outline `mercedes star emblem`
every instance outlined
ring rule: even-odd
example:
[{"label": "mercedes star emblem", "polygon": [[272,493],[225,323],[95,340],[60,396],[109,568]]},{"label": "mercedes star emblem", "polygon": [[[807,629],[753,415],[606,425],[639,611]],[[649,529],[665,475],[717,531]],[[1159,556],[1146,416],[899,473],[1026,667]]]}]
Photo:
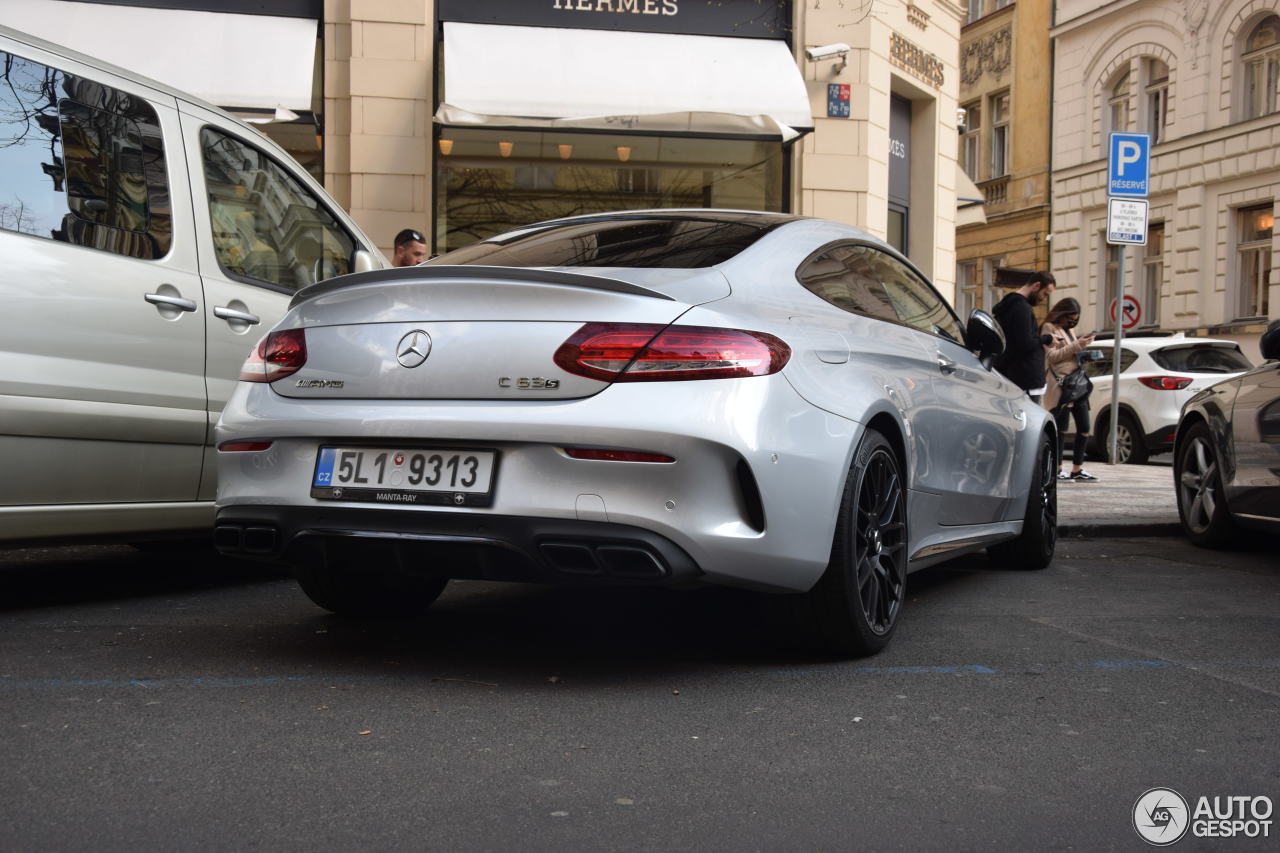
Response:
[{"label": "mercedes star emblem", "polygon": [[397,346],[396,353],[398,362],[405,368],[413,368],[422,364],[427,358],[431,350],[431,337],[423,330],[413,330],[402,337]]}]

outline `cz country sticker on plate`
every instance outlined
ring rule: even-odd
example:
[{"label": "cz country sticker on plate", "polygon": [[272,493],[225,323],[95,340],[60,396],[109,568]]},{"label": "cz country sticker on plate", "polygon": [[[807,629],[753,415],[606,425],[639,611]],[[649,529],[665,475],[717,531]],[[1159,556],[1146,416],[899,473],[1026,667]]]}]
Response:
[{"label": "cz country sticker on plate", "polygon": [[497,458],[496,451],[467,449],[410,449],[343,447],[323,447],[319,450],[311,488],[311,497],[320,499],[408,505],[441,505],[471,507],[491,505]]}]

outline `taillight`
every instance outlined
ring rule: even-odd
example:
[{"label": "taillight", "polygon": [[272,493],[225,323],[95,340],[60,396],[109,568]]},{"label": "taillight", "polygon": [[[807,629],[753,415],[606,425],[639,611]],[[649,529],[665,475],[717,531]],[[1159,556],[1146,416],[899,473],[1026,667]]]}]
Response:
[{"label": "taillight", "polygon": [[567,455],[575,459],[599,461],[634,462],[640,462],[670,464],[676,462],[675,458],[662,454],[637,451],[612,450],[589,448],[571,448],[564,448]]},{"label": "taillight", "polygon": [[258,452],[269,449],[272,445],[272,441],[233,441],[220,444],[217,449],[222,452]]},{"label": "taillight", "polygon": [[770,334],[752,331],[707,327],[612,323],[587,323],[557,349],[553,361],[566,372],[590,378],[615,382],[674,381],[761,376],[779,372],[789,360],[791,350],[785,342]]},{"label": "taillight", "polygon": [[262,338],[257,345],[249,354],[241,368],[239,380],[249,382],[271,382],[295,373],[306,364],[307,353],[304,329],[289,329],[270,333]]},{"label": "taillight", "polygon": [[1157,390],[1181,390],[1185,388],[1193,382],[1192,378],[1172,376],[1148,376],[1144,377],[1139,377],[1139,381],[1147,387]]}]

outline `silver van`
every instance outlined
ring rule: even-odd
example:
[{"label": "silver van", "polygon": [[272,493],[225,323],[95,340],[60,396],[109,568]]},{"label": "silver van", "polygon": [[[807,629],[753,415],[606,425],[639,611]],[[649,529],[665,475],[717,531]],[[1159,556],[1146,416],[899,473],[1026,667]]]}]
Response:
[{"label": "silver van", "polygon": [[278,146],[235,118],[180,91],[0,25],[0,544],[77,537],[145,539],[211,528],[216,484],[212,433],[248,352],[285,311],[293,291],[323,278],[388,266],[385,258],[324,190]]}]

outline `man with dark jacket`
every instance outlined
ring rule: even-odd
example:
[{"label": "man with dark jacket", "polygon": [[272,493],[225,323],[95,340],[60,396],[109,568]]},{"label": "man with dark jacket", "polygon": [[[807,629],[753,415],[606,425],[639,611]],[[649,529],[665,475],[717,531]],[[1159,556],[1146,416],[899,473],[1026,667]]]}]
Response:
[{"label": "man with dark jacket", "polygon": [[1050,336],[1039,333],[1033,307],[1047,300],[1055,288],[1056,280],[1051,273],[1041,271],[1033,274],[1024,286],[1006,295],[994,308],[993,315],[1000,324],[1005,336],[1005,350],[996,360],[994,365],[997,370],[1025,391],[1038,403],[1045,384],[1045,345],[1051,342]]}]

